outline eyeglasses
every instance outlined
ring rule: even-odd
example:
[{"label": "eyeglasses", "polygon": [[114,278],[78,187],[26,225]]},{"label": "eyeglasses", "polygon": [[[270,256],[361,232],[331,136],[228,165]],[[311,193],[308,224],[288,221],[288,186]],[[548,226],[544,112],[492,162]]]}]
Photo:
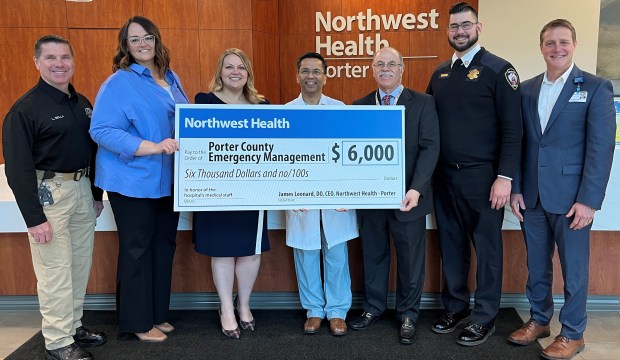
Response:
[{"label": "eyeglasses", "polygon": [[461,28],[465,31],[467,31],[471,29],[475,24],[478,24],[478,22],[474,22],[466,21],[460,24],[455,23],[448,26],[449,31],[452,32],[457,32],[459,28]]},{"label": "eyeglasses", "polygon": [[127,39],[130,45],[135,47],[140,46],[143,40],[145,44],[152,45],[154,44],[156,39],[155,35],[145,35],[145,36],[141,38],[137,36],[134,36]]},{"label": "eyeglasses", "polygon": [[374,63],[373,66],[379,69],[381,69],[385,67],[386,65],[389,69],[393,70],[403,65],[404,64],[393,62],[395,61],[391,61],[387,63],[381,62]]},{"label": "eyeglasses", "polygon": [[311,69],[304,68],[299,71],[300,74],[304,76],[308,76],[311,74],[317,77],[322,75],[324,74],[321,70],[317,69],[309,70]]}]

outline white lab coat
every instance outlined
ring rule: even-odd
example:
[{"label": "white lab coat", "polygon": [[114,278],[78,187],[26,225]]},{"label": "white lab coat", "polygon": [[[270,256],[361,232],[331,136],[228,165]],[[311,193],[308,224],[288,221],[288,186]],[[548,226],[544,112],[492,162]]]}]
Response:
[{"label": "white lab coat", "polygon": [[[321,249],[321,222],[322,224],[328,248],[355,238],[359,236],[356,214],[355,210],[349,210],[345,212],[339,212],[333,209],[326,209],[322,210],[309,210],[306,212],[289,210],[285,211],[286,219],[286,244],[291,247],[304,250],[314,250]],[[344,105],[344,103],[324,95],[322,95],[319,105]],[[305,105],[301,93],[299,97],[286,104],[288,105]]]},{"label": "white lab coat", "polygon": [[321,239],[320,228],[322,224],[328,248],[355,238],[359,236],[356,214],[355,210],[349,210],[345,212],[338,212],[335,210],[326,209],[322,210],[308,210],[307,212],[286,210],[286,244],[291,247],[304,250],[312,250],[321,249]]}]

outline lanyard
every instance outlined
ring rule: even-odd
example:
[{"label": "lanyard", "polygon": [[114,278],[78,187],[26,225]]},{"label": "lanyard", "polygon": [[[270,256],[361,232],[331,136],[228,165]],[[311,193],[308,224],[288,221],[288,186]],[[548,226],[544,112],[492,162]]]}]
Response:
[{"label": "lanyard", "polygon": [[[395,96],[394,105],[396,105],[398,101],[398,100],[404,89],[404,85],[400,85],[400,90],[396,97]],[[376,92],[376,96],[375,101],[376,99],[376,105],[382,105],[380,99],[380,94],[378,89]]]}]

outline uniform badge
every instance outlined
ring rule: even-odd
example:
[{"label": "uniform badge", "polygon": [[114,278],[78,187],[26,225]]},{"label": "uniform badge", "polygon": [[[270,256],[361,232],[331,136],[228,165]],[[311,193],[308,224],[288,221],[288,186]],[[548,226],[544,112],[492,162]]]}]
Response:
[{"label": "uniform badge", "polygon": [[85,108],[85,115],[90,119],[92,116],[92,109],[90,108]]},{"label": "uniform badge", "polygon": [[451,73],[441,73],[438,78],[440,79],[444,79],[449,78],[450,74]]},{"label": "uniform badge", "polygon": [[484,72],[484,67],[478,66],[470,66],[467,68],[468,72],[465,79],[466,82],[475,82],[479,81],[482,75],[483,70]]},{"label": "uniform badge", "polygon": [[509,85],[515,90],[519,87],[519,78],[517,73],[515,69],[511,68],[509,68],[505,73],[505,77]]}]

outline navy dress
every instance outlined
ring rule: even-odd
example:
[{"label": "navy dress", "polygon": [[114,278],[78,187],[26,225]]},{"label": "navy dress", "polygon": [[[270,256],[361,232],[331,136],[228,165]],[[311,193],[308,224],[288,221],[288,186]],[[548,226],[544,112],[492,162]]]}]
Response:
[{"label": "navy dress", "polygon": [[[256,249],[257,239],[261,241],[260,252],[265,252],[270,249],[267,226],[267,211],[209,211],[193,213],[193,239],[196,252],[213,257],[233,257],[250,256],[257,253]],[[195,104],[226,104],[211,92],[209,93],[198,93],[195,97]],[[262,214],[262,221],[258,223]]]}]

